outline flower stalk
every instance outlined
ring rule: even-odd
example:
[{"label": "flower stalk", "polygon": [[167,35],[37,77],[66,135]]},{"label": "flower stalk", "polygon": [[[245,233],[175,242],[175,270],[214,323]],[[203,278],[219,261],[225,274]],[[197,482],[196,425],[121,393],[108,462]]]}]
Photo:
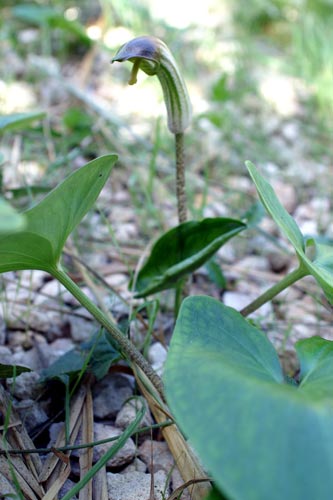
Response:
[{"label": "flower stalk", "polygon": [[186,221],[187,217],[187,208],[185,186],[184,139],[184,131],[189,126],[192,114],[191,105],[186,85],[175,60],[172,54],[165,43],[157,38],[150,36],[141,36],[130,41],[121,47],[111,62],[121,62],[129,60],[133,63],[129,84],[132,85],[137,82],[137,74],[140,69],[150,76],[156,75],[160,82],[162,89],[167,111],[167,121],[169,130],[174,134],[175,138],[176,172],[176,187],[178,210],[178,218],[180,223]]}]

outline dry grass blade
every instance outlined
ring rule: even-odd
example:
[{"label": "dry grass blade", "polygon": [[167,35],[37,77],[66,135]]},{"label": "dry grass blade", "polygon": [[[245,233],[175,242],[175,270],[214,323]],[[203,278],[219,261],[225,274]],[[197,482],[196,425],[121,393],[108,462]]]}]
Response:
[{"label": "dry grass blade", "polygon": [[13,488],[13,486],[4,475],[0,472],[0,491],[4,498],[10,498],[9,494],[10,496],[11,494],[13,498],[15,494],[14,486]]},{"label": "dry grass blade", "polygon": [[[91,390],[90,385],[88,382],[86,398],[83,408],[82,419],[82,442],[85,443],[93,442],[94,438],[94,428],[93,423],[94,419],[93,410],[93,403]],[[80,451],[80,457],[79,461],[80,465],[80,480],[84,477],[92,466],[93,460],[93,448],[86,448]],[[92,480],[79,492],[79,500],[93,500],[92,491]]]},{"label": "dry grass blade", "polygon": [[[74,443],[78,433],[79,429],[79,424],[81,423],[82,409],[84,402],[86,394],[86,388],[83,386],[81,386],[76,395],[73,397],[69,424],[70,436],[70,444]],[[39,478],[42,483],[48,480],[56,467],[60,462],[59,457],[52,453],[47,459],[44,464]],[[65,445],[65,428],[64,426],[59,434],[56,442],[53,446],[57,448]]]},{"label": "dry grass blade", "polygon": [[59,468],[59,470],[57,470],[57,477],[53,480],[51,485],[44,497],[43,496],[42,500],[53,500],[57,498],[57,495],[60,490],[65,482],[68,478],[70,474],[71,469],[69,465],[63,463]]},{"label": "dry grass blade", "polygon": [[[57,458],[56,464],[47,480],[47,493],[43,499],[44,500],[53,500],[64,484],[70,473],[71,469],[69,459],[71,452],[67,452],[65,453],[55,453],[53,456]],[[70,434],[70,444],[74,444],[75,441],[82,423],[82,416],[78,416],[77,420],[75,422],[73,429]]]},{"label": "dry grass blade", "polygon": [[189,489],[189,487],[199,483],[205,482],[208,480],[206,479],[192,479],[182,485],[173,491],[173,493],[166,499],[169,500],[177,500],[182,497],[181,496],[185,489]]},{"label": "dry grass blade", "polygon": [[100,469],[94,477],[93,486],[93,499],[104,499],[108,498],[107,479],[106,472],[106,468],[104,465],[104,467]]},{"label": "dry grass blade", "polygon": [[[12,407],[11,412],[9,426],[10,432],[7,431],[7,438],[13,448],[28,449],[34,448],[34,444],[29,436],[27,431],[16,411]],[[33,454],[25,457],[27,464],[34,475],[37,479],[42,468],[42,463],[38,454]],[[0,411],[5,415],[6,411],[11,405],[9,397],[1,385],[0,388]],[[17,425],[18,421],[20,424],[20,428],[18,431]]]},{"label": "dry grass blade", "polygon": [[[206,497],[210,490],[210,481],[193,452],[176,425],[173,425],[162,429],[163,435],[167,443],[182,477],[185,482],[191,482],[193,485],[191,493],[192,500],[201,500]],[[143,372],[139,371],[139,368],[135,368],[135,376],[141,391],[145,397],[154,416],[157,422],[160,423],[164,421],[166,415],[170,415],[170,411],[164,403],[159,400],[150,382],[145,376]],[[200,480],[200,482],[196,482],[192,480]]]},{"label": "dry grass blade", "polygon": [[[0,468],[1,472],[12,485],[13,483],[13,477],[15,474],[15,479],[20,489],[20,492],[24,494],[24,498],[27,500],[39,500],[42,496],[37,496],[30,485],[30,479],[33,484],[33,477],[30,472],[30,477],[27,477],[26,473],[24,478],[20,473],[24,466],[23,459],[15,457],[14,464],[11,459],[8,459],[3,456],[0,456]],[[42,490],[37,483],[37,489]],[[18,466],[20,470],[17,469],[17,465]]]},{"label": "dry grass blade", "polygon": [[[43,497],[44,491],[38,481],[38,472],[41,467],[40,456],[34,457],[23,455],[9,456],[0,456],[1,471],[11,483],[14,474],[22,491],[27,498],[35,499],[37,494],[38,498]],[[17,413],[12,407],[9,396],[1,385],[0,388],[0,410],[2,414],[8,418],[8,423],[5,435],[0,434],[0,449],[3,451],[9,451],[14,448],[23,450],[26,448],[34,448],[34,445],[29,437],[27,432]]]}]

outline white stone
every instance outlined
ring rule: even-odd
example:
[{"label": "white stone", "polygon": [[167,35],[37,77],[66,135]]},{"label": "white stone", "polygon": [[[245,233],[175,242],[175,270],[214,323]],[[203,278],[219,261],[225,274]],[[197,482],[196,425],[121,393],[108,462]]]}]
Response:
[{"label": "white stone", "polygon": [[156,342],[149,347],[148,354],[148,359],[152,366],[155,371],[160,375],[162,375],[163,371],[163,367],[167,357],[167,351],[165,347],[159,342]]},{"label": "white stone", "polygon": [[[121,474],[117,474],[107,473],[108,491],[108,500],[151,500],[152,498],[150,494],[151,486],[151,474],[147,474],[137,471]],[[154,500],[164,500],[169,495],[168,480],[167,476],[164,471],[159,471],[154,474]]]},{"label": "white stone", "polygon": [[115,425],[119,428],[124,429],[130,425],[134,420],[138,412],[142,407],[143,404],[146,410],[146,411],[139,425],[139,429],[140,428],[152,425],[153,421],[146,401],[143,397],[137,397],[127,401],[121,409],[116,418]]},{"label": "white stone", "polygon": [[[134,458],[136,451],[136,447],[132,438],[129,438],[124,445],[107,463],[107,467],[118,467],[123,466],[130,463]],[[100,423],[94,423],[94,435],[95,441],[102,440],[110,438],[119,436],[122,432],[121,430],[113,426]],[[108,451],[110,447],[114,445],[116,441],[111,441],[111,442],[98,445],[94,447],[93,457],[93,461],[96,462]]]},{"label": "white stone", "polygon": [[56,361],[67,352],[74,348],[74,344],[72,340],[67,338],[61,338],[56,340],[49,344],[46,343],[39,346],[39,350],[43,361],[46,367],[48,367]]},{"label": "white stone", "polygon": [[[248,294],[230,291],[227,291],[223,296],[223,301],[225,305],[233,308],[239,311],[251,303],[255,298],[255,297],[248,295]],[[270,302],[264,304],[257,310],[249,315],[250,318],[263,318],[268,319],[266,318],[272,315],[272,306]]]},{"label": "white stone", "polygon": [[61,284],[57,280],[53,279],[44,284],[40,291],[41,293],[36,300],[36,303],[43,303],[50,298],[54,298],[61,303],[66,302],[72,302],[73,298],[69,291]]}]

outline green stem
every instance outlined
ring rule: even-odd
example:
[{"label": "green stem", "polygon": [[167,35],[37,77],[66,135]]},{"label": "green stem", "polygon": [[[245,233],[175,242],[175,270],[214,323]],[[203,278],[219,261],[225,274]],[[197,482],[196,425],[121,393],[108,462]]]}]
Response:
[{"label": "green stem", "polygon": [[178,316],[179,311],[183,297],[184,281],[185,280],[180,280],[175,289],[175,293],[174,312],[174,318],[176,319]]},{"label": "green stem", "polygon": [[308,274],[309,274],[307,270],[304,266],[300,265],[300,266],[289,274],[285,276],[282,280],[270,288],[261,295],[247,306],[240,311],[243,316],[247,316],[258,309],[264,304],[272,299],[281,292]]},{"label": "green stem", "polygon": [[175,142],[176,164],[176,192],[177,196],[178,216],[179,223],[185,222],[187,219],[187,206],[185,186],[185,171],[184,148],[184,133],[175,133]]},{"label": "green stem", "polygon": [[115,324],[110,321],[107,317],[82,291],[61,268],[56,268],[52,270],[52,274],[79,302],[84,308],[88,310],[97,321],[100,324],[107,330],[111,336],[113,341],[117,343],[123,355],[133,362],[142,370],[158,392],[162,399],[164,400],[164,393],[163,384],[160,378],[152,368],[151,366],[128,338],[119,330]]}]

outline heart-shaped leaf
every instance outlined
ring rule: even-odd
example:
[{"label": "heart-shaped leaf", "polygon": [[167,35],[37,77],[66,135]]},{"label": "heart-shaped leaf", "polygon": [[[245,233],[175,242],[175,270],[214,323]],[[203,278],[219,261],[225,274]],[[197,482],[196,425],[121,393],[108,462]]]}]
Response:
[{"label": "heart-shaped leaf", "polygon": [[37,205],[24,213],[26,221],[25,230],[12,234],[1,234],[0,239],[0,272],[24,269],[37,269],[52,271],[57,265],[64,244],[68,236],[78,224],[96,200],[110,173],[113,165],[117,159],[116,155],[106,155],[90,162],[86,165],[73,173],[51,192]]},{"label": "heart-shaped leaf", "polygon": [[186,275],[203,265],[219,248],[231,238],[247,227],[242,221],[226,218],[207,218],[200,221],[189,221],[181,224],[170,230],[157,240],[152,249],[151,253],[146,262],[138,274],[135,286],[136,297],[144,297],[150,294],[176,286],[177,282]]},{"label": "heart-shaped leaf", "polygon": [[[323,290],[328,300],[333,304],[333,247],[328,245],[323,245],[318,243],[313,239],[306,243],[304,238],[296,222],[285,209],[281,204],[271,186],[262,176],[257,169],[251,162],[247,161],[246,165],[251,176],[256,186],[260,198],[267,211],[278,225],[284,234],[293,246],[298,256],[299,260],[307,274],[311,274],[317,281]],[[316,249],[315,259],[311,261],[305,252],[305,246],[314,245]]]},{"label": "heart-shaped leaf", "polygon": [[247,322],[238,312],[211,298],[197,296],[188,298],[184,301],[180,310],[167,359],[164,377],[167,399],[176,420],[198,453],[204,465],[215,480],[216,484],[227,497],[237,500],[278,500],[285,498],[296,500],[330,500],[332,496],[333,480],[333,450],[331,445],[333,438],[333,344],[326,340],[315,338],[303,340],[297,345],[301,366],[301,382],[299,386],[288,384],[283,377],[277,354],[265,335]]}]

